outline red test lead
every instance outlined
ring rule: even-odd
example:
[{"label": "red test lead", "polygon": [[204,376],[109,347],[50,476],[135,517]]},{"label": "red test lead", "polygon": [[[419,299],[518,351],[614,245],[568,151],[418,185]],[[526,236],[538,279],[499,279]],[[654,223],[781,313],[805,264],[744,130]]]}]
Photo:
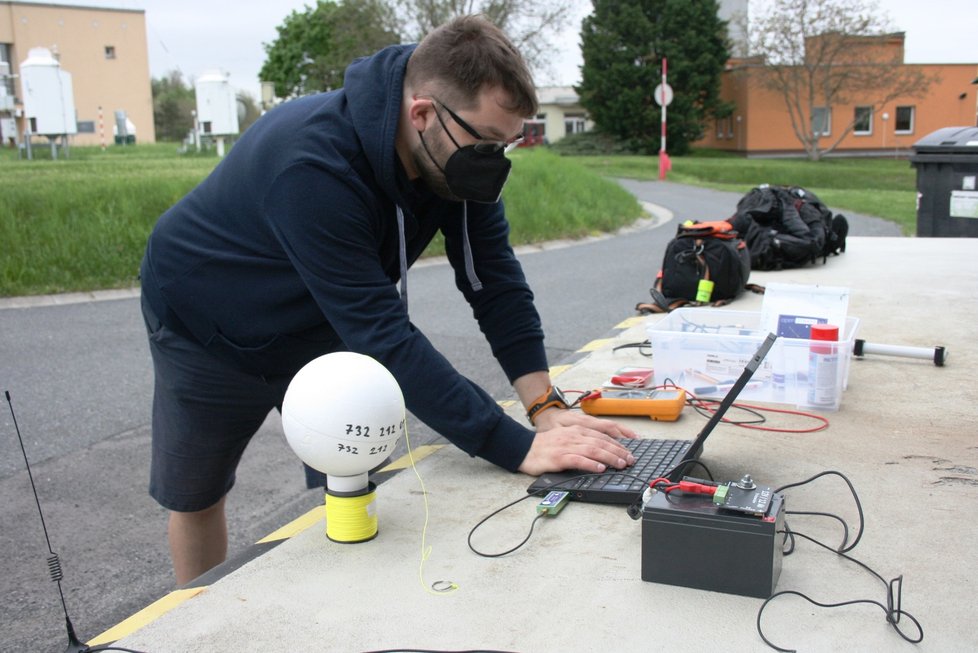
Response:
[{"label": "red test lead", "polygon": [[694,494],[713,495],[716,493],[717,487],[684,480],[679,482],[677,488],[687,494]]}]

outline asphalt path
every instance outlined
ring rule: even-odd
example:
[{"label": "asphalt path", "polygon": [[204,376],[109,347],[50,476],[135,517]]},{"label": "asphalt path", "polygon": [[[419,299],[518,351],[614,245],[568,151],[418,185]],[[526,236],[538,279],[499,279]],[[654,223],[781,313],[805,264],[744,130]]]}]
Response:
[{"label": "asphalt path", "polygon": [[[65,602],[79,636],[83,641],[120,622],[173,589],[165,529],[166,514],[147,495],[150,403],[153,372],[135,292],[0,301],[0,390],[9,391],[32,469],[52,546],[62,561]],[[740,195],[664,182],[619,182],[644,202],[653,203],[653,217],[613,235],[519,249],[518,253],[537,300],[547,337],[546,344],[551,363],[559,363],[590,341],[608,334],[615,324],[634,314],[634,304],[645,299],[676,221],[718,219],[731,215]],[[4,596],[0,633],[1,651],[63,651],[67,640],[58,591],[47,572],[48,550],[6,402],[0,413],[0,596]],[[247,450],[228,500],[230,566],[257,540],[321,503],[322,491],[306,490],[298,460],[285,443],[278,417],[272,413]],[[460,294],[455,291],[450,267],[440,261],[415,266],[408,274],[412,320],[456,367],[500,401],[514,397]],[[878,218],[848,214],[852,236],[899,236],[898,227]],[[409,423],[413,446],[438,439],[436,435],[412,418]]]}]

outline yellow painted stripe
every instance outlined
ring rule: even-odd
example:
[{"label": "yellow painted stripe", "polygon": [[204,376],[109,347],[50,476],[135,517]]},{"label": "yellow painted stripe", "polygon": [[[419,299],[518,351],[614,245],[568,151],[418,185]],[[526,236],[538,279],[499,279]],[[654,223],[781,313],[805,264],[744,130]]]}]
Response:
[{"label": "yellow painted stripe", "polygon": [[261,544],[288,539],[292,537],[325,519],[325,505],[320,505],[261,539],[255,544]]},{"label": "yellow painted stripe", "polygon": [[87,642],[87,646],[95,646],[113,642],[129,635],[152,622],[184,602],[204,591],[206,587],[193,588],[173,591],[128,618]]},{"label": "yellow painted stripe", "polygon": [[412,449],[412,454],[406,454],[383,468],[379,472],[395,471],[407,468],[411,466],[411,459],[412,455],[415,463],[429,456],[446,445],[424,445]]},{"label": "yellow painted stripe", "polygon": [[592,352],[600,349],[606,346],[612,339],[598,339],[591,342],[585,345],[585,346],[578,350],[578,352]]},{"label": "yellow painted stripe", "polygon": [[505,409],[517,404],[517,400],[504,400],[497,402],[499,406]]},{"label": "yellow painted stripe", "polygon": [[616,325],[615,329],[627,329],[642,323],[645,321],[645,316],[639,316],[641,315],[628,318]]},{"label": "yellow painted stripe", "polygon": [[558,376],[562,373],[568,369],[570,369],[571,365],[567,364],[568,365],[557,365],[549,367],[549,374],[552,379]]}]

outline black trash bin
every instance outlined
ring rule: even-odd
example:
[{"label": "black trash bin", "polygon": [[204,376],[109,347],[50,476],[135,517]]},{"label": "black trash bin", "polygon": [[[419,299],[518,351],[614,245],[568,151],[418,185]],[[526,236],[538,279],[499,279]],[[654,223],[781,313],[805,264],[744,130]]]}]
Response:
[{"label": "black trash bin", "polygon": [[914,153],[910,158],[911,165],[917,170],[917,237],[978,237],[978,152],[978,127],[948,127],[936,131],[926,136],[914,144]]}]

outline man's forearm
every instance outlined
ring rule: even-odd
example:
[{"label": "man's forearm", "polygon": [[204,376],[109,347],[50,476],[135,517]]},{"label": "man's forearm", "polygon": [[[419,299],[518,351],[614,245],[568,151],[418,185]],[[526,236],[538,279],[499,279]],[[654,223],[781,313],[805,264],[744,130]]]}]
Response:
[{"label": "man's forearm", "polygon": [[516,391],[525,410],[529,409],[533,402],[546,393],[551,385],[551,380],[548,371],[539,371],[529,373],[517,378],[513,383],[513,386]]}]

